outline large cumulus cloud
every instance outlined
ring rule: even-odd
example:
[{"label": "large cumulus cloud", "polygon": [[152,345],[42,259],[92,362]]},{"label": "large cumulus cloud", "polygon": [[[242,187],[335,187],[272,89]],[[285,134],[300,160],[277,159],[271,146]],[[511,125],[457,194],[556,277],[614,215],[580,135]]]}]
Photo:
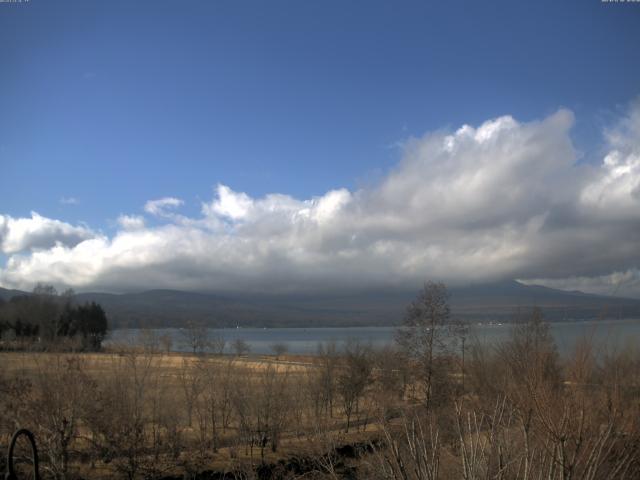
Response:
[{"label": "large cumulus cloud", "polygon": [[57,245],[74,246],[94,235],[90,229],[84,226],[74,226],[68,223],[44,217],[35,212],[31,212],[31,218],[14,218],[8,215],[0,215],[0,252],[7,254],[14,254],[19,252],[48,249]]},{"label": "large cumulus cloud", "polygon": [[[580,163],[569,136],[574,115],[563,109],[539,121],[523,123],[509,116],[492,119],[476,127],[465,125],[455,131],[431,133],[405,142],[402,161],[377,185],[360,190],[334,189],[319,197],[301,199],[274,193],[257,199],[219,183],[211,200],[201,205],[201,214],[190,218],[179,213],[184,201],[171,197],[148,201],[143,210],[155,220],[151,227],[138,214],[119,217],[120,230],[111,237],[49,219],[40,220],[63,226],[46,241],[26,240],[6,229],[7,217],[0,217],[0,236],[4,253],[10,254],[5,267],[0,270],[1,285],[28,289],[37,280],[83,289],[132,290],[161,287],[204,290],[255,291],[323,291],[395,286],[413,287],[426,278],[440,279],[455,284],[515,278],[569,288],[582,286],[591,291],[611,293],[610,284],[617,282],[617,291],[640,297],[640,104],[634,104],[626,116],[605,132],[606,152],[597,164]],[[10,219],[15,223],[30,219]]]}]

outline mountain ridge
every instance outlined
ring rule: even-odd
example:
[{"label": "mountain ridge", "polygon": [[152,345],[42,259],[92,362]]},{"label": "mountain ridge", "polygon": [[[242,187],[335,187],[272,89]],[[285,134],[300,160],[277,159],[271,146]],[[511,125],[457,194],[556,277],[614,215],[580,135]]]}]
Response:
[{"label": "mountain ridge", "polygon": [[[95,301],[103,306],[114,328],[137,327],[181,327],[191,320],[213,327],[296,327],[397,325],[401,321],[407,304],[414,299],[418,291],[398,290],[368,291],[352,294],[249,295],[195,292],[167,289],[155,289],[121,294],[94,292],[77,293],[74,298],[81,303]],[[537,285],[525,285],[516,281],[508,281],[486,284],[450,287],[452,315],[469,322],[507,321],[512,318],[517,310],[540,307],[548,320],[552,321],[603,318],[640,318],[640,299],[598,295],[575,291],[570,292]],[[28,292],[0,288],[0,298],[6,300],[16,295],[28,295]]]}]

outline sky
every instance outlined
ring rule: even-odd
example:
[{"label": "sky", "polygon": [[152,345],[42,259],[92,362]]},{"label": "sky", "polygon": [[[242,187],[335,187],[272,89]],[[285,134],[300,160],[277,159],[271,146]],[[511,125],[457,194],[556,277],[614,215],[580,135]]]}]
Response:
[{"label": "sky", "polygon": [[0,5],[0,287],[30,289],[39,281],[83,291],[120,292],[164,288],[204,291],[287,293],[376,288],[417,288],[424,280],[440,280],[456,285],[513,279],[567,289],[640,297],[640,3],[592,0],[516,2],[196,1],[69,1],[31,0]]}]

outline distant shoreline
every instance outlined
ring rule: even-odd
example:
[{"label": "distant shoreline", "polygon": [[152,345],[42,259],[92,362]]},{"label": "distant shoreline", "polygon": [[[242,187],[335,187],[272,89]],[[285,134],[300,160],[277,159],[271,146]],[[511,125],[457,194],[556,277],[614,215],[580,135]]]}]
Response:
[{"label": "distant shoreline", "polygon": [[[306,355],[315,353],[319,344],[324,344],[334,342],[339,346],[349,339],[371,344],[375,347],[384,347],[393,343],[396,326],[354,327],[294,327],[262,328],[252,327],[230,328],[212,328],[206,329],[213,334],[220,334],[228,344],[225,353],[231,352],[229,344],[235,340],[241,339],[249,344],[252,354],[270,354],[274,344],[286,344],[288,354]],[[624,347],[627,343],[640,340],[640,318],[549,322],[551,332],[560,352],[570,351],[579,339],[587,334],[592,335],[597,343],[615,347]],[[139,332],[154,333],[158,336],[169,335],[172,341],[171,351],[180,352],[188,352],[188,348],[184,343],[184,335],[181,329],[168,327],[159,329],[114,329],[105,342],[105,346],[121,343],[136,345],[141,344],[142,339],[138,339]],[[468,342],[478,341],[485,344],[496,344],[508,338],[512,323],[468,324]]]}]

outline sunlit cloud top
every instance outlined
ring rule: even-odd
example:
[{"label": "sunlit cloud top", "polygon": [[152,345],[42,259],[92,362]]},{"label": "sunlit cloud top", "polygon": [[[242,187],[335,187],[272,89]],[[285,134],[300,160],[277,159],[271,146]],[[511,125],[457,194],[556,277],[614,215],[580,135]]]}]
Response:
[{"label": "sunlit cloud top", "polygon": [[339,291],[379,287],[414,287],[427,278],[458,284],[516,278],[566,288],[583,288],[596,293],[615,293],[640,297],[640,119],[640,103],[635,102],[626,114],[603,131],[607,149],[596,164],[580,162],[570,137],[575,115],[564,108],[538,121],[522,122],[507,115],[475,125],[463,125],[450,131],[440,131],[404,141],[402,160],[375,185],[351,191],[339,186],[321,195],[302,199],[278,192],[257,198],[212,179],[212,197],[200,203],[197,216],[183,213],[189,202],[177,197],[150,199],[120,216],[113,234],[32,213],[27,219],[0,215],[0,246],[8,261],[0,270],[0,284],[5,287],[30,288],[39,281],[86,290],[128,291],[162,287],[206,291],[255,291],[264,292]]}]

